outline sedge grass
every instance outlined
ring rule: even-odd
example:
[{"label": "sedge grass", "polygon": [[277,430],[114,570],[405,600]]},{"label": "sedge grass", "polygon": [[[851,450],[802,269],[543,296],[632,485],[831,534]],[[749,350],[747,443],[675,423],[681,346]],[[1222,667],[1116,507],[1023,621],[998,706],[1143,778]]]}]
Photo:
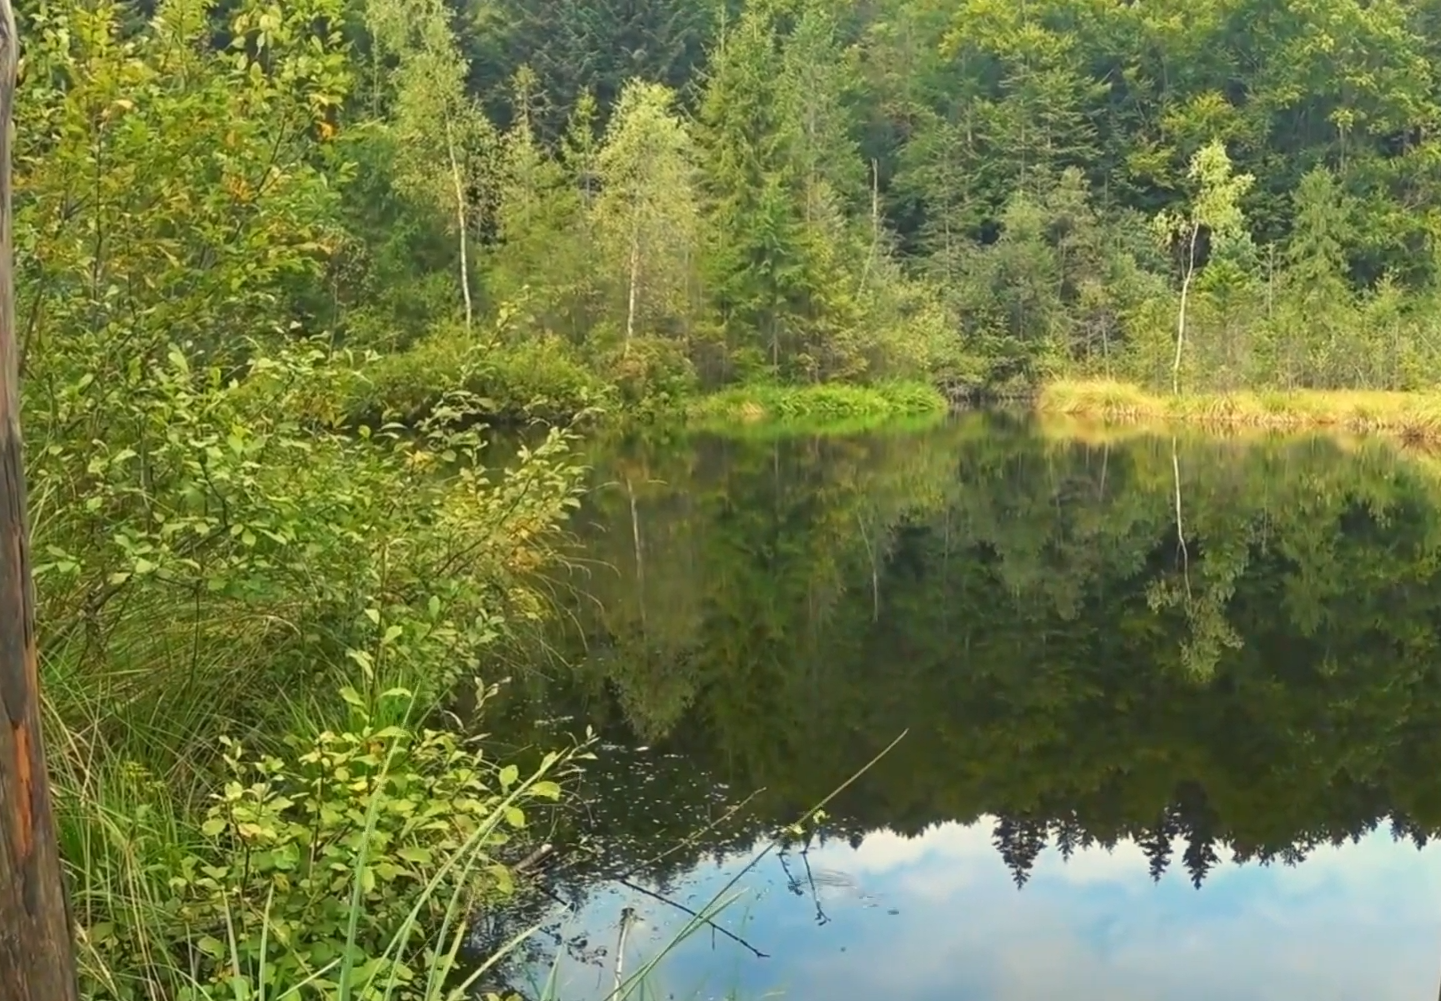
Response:
[{"label": "sedge grass", "polygon": [[1034,403],[1037,412],[1110,422],[1154,422],[1183,423],[1212,428],[1256,428],[1280,430],[1319,430],[1392,435],[1407,441],[1441,442],[1441,394],[1351,390],[1269,390],[1171,395],[1154,394],[1132,384],[1107,381],[1057,381],[1042,387]]},{"label": "sedge grass", "polygon": [[687,425],[712,432],[754,434],[757,430],[790,433],[852,433],[886,425],[894,421],[929,422],[945,417],[949,405],[936,388],[923,383],[898,381],[866,386],[831,383],[799,386],[764,384],[733,387],[692,401],[687,409]]}]

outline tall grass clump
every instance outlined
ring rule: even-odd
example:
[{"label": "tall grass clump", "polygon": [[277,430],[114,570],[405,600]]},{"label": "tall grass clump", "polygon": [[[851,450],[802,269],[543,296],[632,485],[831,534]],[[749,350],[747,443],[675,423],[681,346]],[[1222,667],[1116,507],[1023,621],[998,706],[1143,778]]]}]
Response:
[{"label": "tall grass clump", "polygon": [[1363,433],[1384,433],[1415,441],[1441,441],[1441,393],[1350,390],[1267,390],[1214,393],[1155,394],[1130,384],[1106,381],[1058,381],[1041,387],[1034,404],[1039,412],[1110,421],[1176,421],[1201,425],[1290,429],[1327,429]]},{"label": "tall grass clump", "polygon": [[[502,858],[528,824],[528,809],[559,798],[558,776],[585,748],[549,754],[531,774],[490,761],[476,743],[410,723],[381,725],[356,692],[342,688],[340,697],[353,711],[337,730],[291,734],[266,753],[224,736],[219,741],[224,781],[205,796],[193,818],[168,812],[164,782],[136,767],[66,794],[103,796],[66,820],[67,851],[82,879],[71,889],[81,930],[79,960],[87,999],[292,997],[319,1001],[386,996],[411,1001],[458,997],[505,956],[505,949],[464,970],[458,956],[470,916],[477,908],[503,906],[515,889],[515,875]],[[384,696],[391,714],[407,719],[416,705],[410,693],[396,688]]]},{"label": "tall grass clump", "polygon": [[867,386],[832,383],[798,386],[762,384],[733,387],[692,401],[687,411],[688,423],[709,430],[765,425],[799,430],[856,429],[879,425],[892,420],[941,417],[947,410],[946,400],[932,385],[897,381]]}]

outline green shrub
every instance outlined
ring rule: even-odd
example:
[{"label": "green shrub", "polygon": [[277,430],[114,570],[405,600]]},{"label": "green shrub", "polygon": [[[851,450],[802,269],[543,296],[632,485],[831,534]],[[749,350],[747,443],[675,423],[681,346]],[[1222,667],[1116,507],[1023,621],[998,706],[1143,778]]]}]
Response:
[{"label": "green shrub", "polygon": [[569,347],[557,337],[541,335],[513,344],[485,343],[455,326],[438,329],[408,350],[394,354],[373,355],[359,367],[347,388],[341,410],[352,423],[392,419],[411,424],[429,413],[448,393],[463,391],[474,397],[478,410],[489,416],[510,419],[538,418],[553,421],[564,420],[608,402],[613,391],[575,357]]},{"label": "green shrub", "polygon": [[682,344],[674,339],[658,337],[637,337],[627,346],[614,348],[599,359],[599,367],[631,413],[641,409],[663,411],[675,408],[694,393],[697,383],[695,370]]},{"label": "green shrub", "polygon": [[[341,983],[348,980],[354,998],[429,999],[457,971],[451,938],[464,932],[467,917],[479,906],[506,898],[514,889],[514,874],[495,856],[526,826],[528,805],[558,799],[561,787],[548,777],[575,754],[548,754],[537,771],[523,781],[516,766],[491,764],[479,748],[453,734],[380,723],[357,691],[345,688],[340,694],[353,711],[350,727],[286,738],[274,753],[251,752],[223,737],[225,778],[198,824],[198,836],[175,857],[166,882],[141,908],[115,909],[108,920],[90,925],[85,940],[85,995],[93,1001],[129,1001],[165,984],[179,1000],[269,996],[321,1001],[342,997]],[[161,858],[167,846],[144,843],[155,829],[132,829],[130,851]],[[394,689],[383,700],[410,705],[410,693]]]}]

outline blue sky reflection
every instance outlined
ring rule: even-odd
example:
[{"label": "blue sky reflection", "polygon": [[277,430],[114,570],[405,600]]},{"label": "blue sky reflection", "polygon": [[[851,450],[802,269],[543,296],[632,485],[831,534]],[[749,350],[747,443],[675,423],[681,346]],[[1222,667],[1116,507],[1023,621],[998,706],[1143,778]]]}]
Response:
[{"label": "blue sky reflection", "polygon": [[[702,932],[669,956],[652,979],[648,998],[784,997],[798,1001],[940,1001],[1012,1001],[1063,996],[1074,1001],[1247,1001],[1410,1000],[1433,995],[1441,978],[1441,853],[1392,841],[1387,831],[1377,831],[1356,845],[1319,849],[1300,867],[1236,865],[1225,856],[1198,892],[1179,868],[1153,883],[1137,846],[1079,851],[1065,862],[1053,848],[1041,856],[1025,889],[1018,891],[991,841],[991,823],[942,825],[913,840],[880,831],[855,849],[836,843],[811,851],[810,864],[823,883],[819,898],[829,922],[819,927],[812,899],[789,892],[779,861],[771,857],[742,879],[723,923],[773,957],[762,961],[722,937]],[[633,906],[643,921],[627,942],[626,970],[634,970],[684,923],[684,915],[624,888],[597,893],[576,922],[598,944],[613,943],[621,907]],[[612,970],[562,966],[562,996],[568,1000],[603,997],[613,983]],[[702,905],[747,859],[699,869],[674,894],[694,908]],[[792,858],[791,873],[804,877],[800,859]]]}]

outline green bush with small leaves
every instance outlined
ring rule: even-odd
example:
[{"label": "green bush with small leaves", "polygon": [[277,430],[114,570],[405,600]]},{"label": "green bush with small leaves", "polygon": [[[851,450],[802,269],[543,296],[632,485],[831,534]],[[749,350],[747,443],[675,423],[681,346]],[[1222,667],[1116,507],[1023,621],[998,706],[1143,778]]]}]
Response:
[{"label": "green bush with small leaves", "polygon": [[[166,895],[148,915],[148,928],[114,921],[91,927],[87,939],[107,970],[131,970],[130,983],[170,983],[179,1001],[268,996],[328,1001],[345,997],[427,1001],[450,996],[452,975],[462,975],[452,946],[477,908],[501,905],[514,891],[514,876],[500,856],[526,826],[529,807],[558,800],[561,786],[550,776],[580,752],[547,755],[534,773],[523,779],[517,766],[494,763],[476,743],[453,733],[379,722],[355,689],[339,692],[353,712],[350,727],[287,737],[275,752],[258,751],[222,736],[225,780],[211,796],[192,848],[168,874]],[[87,998],[123,1001],[143,993],[121,989],[113,977],[86,984]],[[381,701],[413,705],[412,693],[399,688],[383,694]],[[155,940],[167,943],[170,951],[156,954]]]}]

